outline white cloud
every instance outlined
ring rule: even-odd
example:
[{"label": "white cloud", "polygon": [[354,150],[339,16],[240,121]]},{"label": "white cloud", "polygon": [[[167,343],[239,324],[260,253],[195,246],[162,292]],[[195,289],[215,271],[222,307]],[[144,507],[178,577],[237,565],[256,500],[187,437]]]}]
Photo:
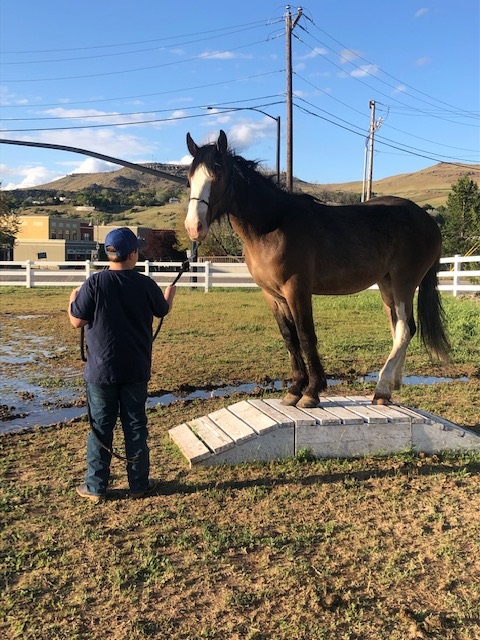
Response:
[{"label": "white cloud", "polygon": [[10,190],[20,188],[30,188],[38,185],[47,183],[63,176],[62,175],[46,168],[45,166],[21,166],[14,169],[10,168],[9,173],[16,178],[16,181],[7,183],[3,188],[6,190]]},{"label": "white cloud", "polygon": [[[109,129],[81,129],[72,131],[47,131],[40,134],[35,141],[50,144],[57,144],[92,151],[121,159],[136,161],[131,158],[145,157],[145,154],[158,152],[158,148],[153,141],[140,138],[117,130]],[[3,189],[27,188],[50,182],[71,173],[93,173],[112,170],[121,167],[102,160],[72,153],[67,156],[58,157],[58,151],[45,151],[45,160],[32,165],[14,166],[5,167],[1,175],[9,177],[9,183],[2,185]]]},{"label": "white cloud", "polygon": [[399,85],[394,89],[394,93],[403,93],[407,92],[407,87],[404,85]]},{"label": "white cloud", "polygon": [[415,12],[414,17],[417,18],[422,17],[428,13],[429,9],[427,8],[421,8]]},{"label": "white cloud", "polygon": [[188,154],[188,155],[183,156],[180,160],[167,160],[166,162],[167,164],[182,165],[190,165],[192,161],[192,156]]},{"label": "white cloud", "polygon": [[350,76],[358,78],[364,77],[370,75],[376,75],[379,70],[378,66],[371,64],[366,64],[359,67],[350,72]]},{"label": "white cloud", "polygon": [[116,112],[106,112],[93,109],[68,109],[61,107],[56,108],[44,111],[45,115],[63,120],[68,117],[67,126],[78,126],[84,123],[92,126],[105,124],[112,125],[127,124],[149,121],[155,118],[157,114],[145,113],[120,114]]},{"label": "white cloud", "polygon": [[340,53],[340,64],[345,64],[349,62],[351,62],[359,58],[361,53],[354,50],[347,49],[343,49]]},{"label": "white cloud", "polygon": [[234,53],[230,51],[213,51],[211,52],[206,52],[202,53],[198,56],[199,58],[214,59],[228,60],[229,59],[250,59],[253,57],[250,55]]},{"label": "white cloud", "polygon": [[79,164],[80,165],[74,167],[70,173],[98,173],[111,171],[122,168],[121,166],[98,159],[92,157],[88,157]]},{"label": "white cloud", "polygon": [[431,60],[428,56],[423,56],[425,57],[421,57],[416,60],[416,65],[419,66],[425,66],[429,64],[430,64]]},{"label": "white cloud", "polygon": [[[5,107],[10,106],[22,106],[30,104],[31,100],[26,98],[20,97],[16,94],[10,91],[7,87],[1,86],[0,89],[0,105]],[[41,100],[38,96],[32,99],[36,101]]]},{"label": "white cloud", "polygon": [[327,55],[328,51],[323,48],[317,47],[307,54],[303,56],[299,56],[299,58],[297,59],[303,60],[315,58],[322,55]]}]

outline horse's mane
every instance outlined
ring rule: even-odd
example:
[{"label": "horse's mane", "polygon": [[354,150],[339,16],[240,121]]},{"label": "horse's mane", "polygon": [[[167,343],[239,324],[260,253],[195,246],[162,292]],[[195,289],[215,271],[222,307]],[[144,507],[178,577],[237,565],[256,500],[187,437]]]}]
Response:
[{"label": "horse's mane", "polygon": [[[256,197],[260,197],[263,192],[271,200],[275,200],[277,207],[281,210],[301,207],[308,209],[315,208],[322,204],[317,198],[309,194],[297,193],[291,193],[276,184],[276,176],[267,174],[260,169],[260,160],[248,160],[236,153],[233,149],[229,148],[225,158],[230,167],[230,171],[237,188],[237,195],[241,198],[246,195],[245,191],[255,192]],[[217,174],[222,161],[222,157],[217,148],[216,144],[212,143],[198,148],[189,171],[189,176],[193,175],[199,165],[203,164],[209,173],[213,176]],[[244,190],[243,195],[238,191]]]},{"label": "horse's mane", "polygon": [[276,184],[276,177],[272,174],[267,174],[259,169],[260,162],[255,160],[247,160],[241,156],[228,152],[235,171],[250,187],[265,188],[271,193],[273,197],[278,197],[278,200],[283,200],[286,206],[293,206],[291,205],[306,207],[322,204],[315,196],[303,193],[291,193]]}]

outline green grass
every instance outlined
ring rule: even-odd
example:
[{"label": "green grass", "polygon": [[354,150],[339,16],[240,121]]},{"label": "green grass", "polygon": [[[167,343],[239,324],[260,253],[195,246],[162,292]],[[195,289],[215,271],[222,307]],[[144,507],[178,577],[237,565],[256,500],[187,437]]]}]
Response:
[{"label": "green grass", "polygon": [[[308,451],[279,462],[190,469],[168,436],[169,428],[215,410],[245,396],[239,395],[179,402],[149,410],[152,475],[163,480],[159,492],[143,500],[128,500],[124,463],[113,460],[109,500],[96,506],[79,499],[73,488],[84,479],[86,420],[0,436],[0,630],[2,637],[41,640],[101,639],[238,640],[476,640],[480,635],[480,508],[480,454],[417,455],[413,452],[349,460],[314,460]],[[202,292],[180,289],[155,346],[151,393],[289,377],[288,359],[277,329],[259,290]],[[65,367],[81,375],[77,332],[69,326],[66,311],[69,290],[0,288],[2,343],[35,355],[35,349],[55,349],[56,357],[3,367],[3,373],[25,381],[43,376],[46,385],[78,384],[78,378],[65,378]],[[439,415],[480,433],[480,399],[478,300],[444,298],[454,349],[450,366],[433,365],[416,339],[407,356],[408,375],[468,376],[469,382],[403,386],[394,399]],[[315,299],[316,325],[327,374],[343,381],[327,393],[371,393],[374,385],[358,382],[358,375],[380,368],[390,347],[389,332],[378,294],[367,292],[356,297]],[[115,447],[122,447],[121,434],[116,432]],[[36,316],[19,321],[21,313]]]}]

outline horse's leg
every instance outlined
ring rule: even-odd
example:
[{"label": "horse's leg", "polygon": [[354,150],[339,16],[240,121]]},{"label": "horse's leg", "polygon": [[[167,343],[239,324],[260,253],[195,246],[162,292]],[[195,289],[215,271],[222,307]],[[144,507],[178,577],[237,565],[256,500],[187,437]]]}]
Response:
[{"label": "horse's leg", "polygon": [[393,389],[399,389],[401,386],[407,347],[416,330],[413,314],[413,298],[414,292],[403,293],[393,292],[390,280],[386,280],[378,283],[381,293],[383,303],[389,317],[393,341],[393,346],[385,364],[380,372],[378,382],[375,389],[373,404],[388,404]]},{"label": "horse's leg", "polygon": [[292,372],[292,383],[288,392],[282,400],[283,404],[292,406],[297,404],[302,395],[302,392],[307,382],[307,372],[304,361],[302,357],[298,335],[293,318],[287,303],[284,299],[274,297],[265,291],[263,291],[264,296],[276,320],[288,351],[289,353]]},{"label": "horse's leg", "polygon": [[311,293],[306,291],[298,284],[292,283],[291,287],[284,289],[287,297],[287,301],[293,316],[295,323],[302,353],[306,363],[308,375],[308,383],[303,392],[302,398],[298,401],[297,406],[302,407],[316,407],[319,402],[319,392],[327,389],[327,383],[325,374],[317,349],[317,341],[313,318]]}]

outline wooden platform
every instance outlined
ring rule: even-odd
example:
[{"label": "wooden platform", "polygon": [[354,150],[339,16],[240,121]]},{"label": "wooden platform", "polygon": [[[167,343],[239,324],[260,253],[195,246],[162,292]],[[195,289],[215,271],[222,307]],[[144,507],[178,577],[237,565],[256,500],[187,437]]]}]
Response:
[{"label": "wooden platform", "polygon": [[302,450],[309,450],[317,457],[353,457],[371,454],[384,454],[412,449],[418,452],[438,453],[444,450],[480,450],[480,436],[432,414],[399,405],[373,406],[369,398],[358,396],[322,398],[315,409],[302,409],[282,405],[280,399],[251,399],[239,402],[173,428],[168,433],[191,465],[235,464],[240,462],[265,461],[293,456]]}]

